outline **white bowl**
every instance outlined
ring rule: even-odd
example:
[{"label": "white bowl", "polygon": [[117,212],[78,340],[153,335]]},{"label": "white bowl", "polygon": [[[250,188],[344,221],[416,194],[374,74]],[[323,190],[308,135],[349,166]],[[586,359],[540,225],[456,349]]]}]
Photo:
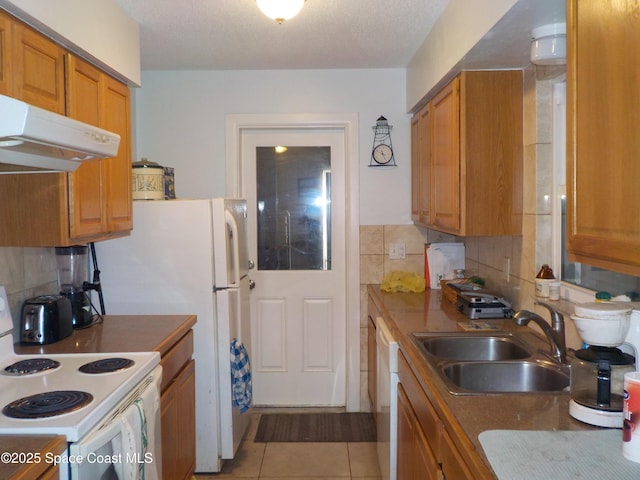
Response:
[{"label": "white bowl", "polygon": [[627,314],[631,311],[633,306],[628,302],[588,302],[586,303],[579,303],[574,305],[575,314],[582,317],[595,318],[608,318],[613,319],[618,316]]},{"label": "white bowl", "polygon": [[627,312],[622,314],[602,316],[598,318],[575,315],[571,315],[580,336],[584,342],[590,345],[596,345],[608,347],[615,347],[621,345],[625,340],[630,324],[630,313]]}]

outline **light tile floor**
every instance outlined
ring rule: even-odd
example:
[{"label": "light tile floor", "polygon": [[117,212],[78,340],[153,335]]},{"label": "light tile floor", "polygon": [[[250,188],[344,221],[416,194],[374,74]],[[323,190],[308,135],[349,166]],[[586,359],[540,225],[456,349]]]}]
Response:
[{"label": "light tile floor", "polygon": [[314,443],[310,442],[296,443],[271,443],[253,442],[259,421],[260,413],[254,413],[252,423],[246,437],[233,460],[225,462],[222,472],[215,474],[199,474],[195,476],[196,480],[236,479],[249,480],[381,480],[375,443],[360,442],[348,443]]}]

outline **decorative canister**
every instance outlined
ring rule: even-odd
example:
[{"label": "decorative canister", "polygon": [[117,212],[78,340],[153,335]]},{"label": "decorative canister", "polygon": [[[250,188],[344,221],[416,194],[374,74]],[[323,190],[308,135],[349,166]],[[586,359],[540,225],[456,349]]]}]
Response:
[{"label": "decorative canister", "polygon": [[141,161],[132,164],[132,196],[133,200],[164,200],[164,168],[155,162],[151,162],[146,158],[142,158]]}]

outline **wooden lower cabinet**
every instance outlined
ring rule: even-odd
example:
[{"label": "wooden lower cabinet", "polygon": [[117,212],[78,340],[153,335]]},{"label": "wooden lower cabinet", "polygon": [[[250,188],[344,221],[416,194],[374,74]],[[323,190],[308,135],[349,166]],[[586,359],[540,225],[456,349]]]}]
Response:
[{"label": "wooden lower cabinet", "polygon": [[162,457],[163,478],[168,479],[182,480],[191,478],[195,469],[195,361],[191,358],[193,351],[193,334],[189,331],[167,354],[162,357],[163,375],[161,399]]},{"label": "wooden lower cabinet", "polygon": [[441,466],[443,474],[443,478],[447,479],[466,480],[475,480],[475,478],[465,464],[451,438],[446,430],[444,430],[442,438],[442,457]]},{"label": "wooden lower cabinet", "polygon": [[442,473],[429,442],[421,428],[404,389],[399,385],[398,390],[398,441],[397,464],[397,480],[439,480],[443,478]]},{"label": "wooden lower cabinet", "polygon": [[474,480],[484,476],[474,476],[461,455],[448,432],[445,423],[441,420],[432,404],[414,375],[402,353],[399,353],[398,415],[398,423],[397,480],[440,480],[444,479],[459,480]]}]

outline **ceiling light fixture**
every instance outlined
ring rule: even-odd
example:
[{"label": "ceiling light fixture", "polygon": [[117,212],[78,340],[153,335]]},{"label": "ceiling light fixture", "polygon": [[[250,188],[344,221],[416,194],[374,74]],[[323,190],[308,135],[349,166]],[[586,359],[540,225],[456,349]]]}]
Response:
[{"label": "ceiling light fixture", "polygon": [[554,24],[544,25],[533,29],[531,35],[532,39],[530,59],[533,64],[540,65],[560,65],[566,63],[566,23],[556,23]]},{"label": "ceiling light fixture", "polygon": [[284,21],[294,17],[299,13],[304,5],[305,0],[256,0],[258,7],[266,16],[275,20],[279,24],[283,23]]}]

